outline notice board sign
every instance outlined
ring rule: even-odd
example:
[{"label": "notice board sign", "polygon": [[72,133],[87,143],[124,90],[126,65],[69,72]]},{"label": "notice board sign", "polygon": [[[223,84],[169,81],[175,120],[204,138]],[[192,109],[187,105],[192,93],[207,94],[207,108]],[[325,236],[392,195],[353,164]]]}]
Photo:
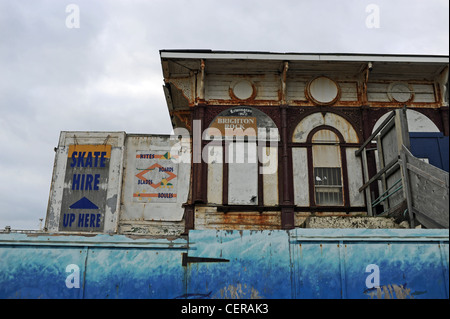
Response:
[{"label": "notice board sign", "polygon": [[253,138],[257,137],[258,140],[270,140],[279,141],[278,127],[268,115],[261,111],[252,107],[240,106],[238,107],[232,107],[221,112],[211,121],[206,135],[205,140],[219,139],[221,138],[230,139],[251,137]]},{"label": "notice board sign", "polygon": [[59,226],[59,231],[87,231],[102,232],[104,228],[105,213],[111,152],[111,145],[107,144],[95,145],[81,145],[71,144],[69,149],[67,160],[60,215]]},{"label": "notice board sign", "polygon": [[257,117],[232,116],[217,116],[213,122],[210,127],[219,129],[222,136],[232,135],[233,134],[237,136],[243,136],[244,134],[248,136],[257,136]]},{"label": "notice board sign", "polygon": [[136,153],[133,201],[143,203],[177,203],[178,165],[172,159],[178,155],[171,154],[169,151],[153,150],[151,151],[137,151]]}]

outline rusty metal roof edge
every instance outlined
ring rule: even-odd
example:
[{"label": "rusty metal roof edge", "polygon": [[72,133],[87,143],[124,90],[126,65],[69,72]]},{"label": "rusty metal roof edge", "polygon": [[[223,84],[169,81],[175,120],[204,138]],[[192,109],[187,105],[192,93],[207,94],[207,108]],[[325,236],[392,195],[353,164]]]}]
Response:
[{"label": "rusty metal roof edge", "polygon": [[224,51],[202,50],[160,50],[161,59],[181,58],[190,59],[230,59],[263,60],[278,60],[283,61],[287,60],[294,61],[339,61],[362,62],[409,62],[432,63],[449,63],[449,55],[424,55],[402,54],[376,54],[354,53],[284,53],[248,51]]}]

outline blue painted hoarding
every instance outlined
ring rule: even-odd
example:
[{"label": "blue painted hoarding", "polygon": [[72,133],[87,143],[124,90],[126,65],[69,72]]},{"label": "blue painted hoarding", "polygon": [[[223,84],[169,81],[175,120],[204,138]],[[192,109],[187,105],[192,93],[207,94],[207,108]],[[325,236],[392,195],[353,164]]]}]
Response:
[{"label": "blue painted hoarding", "polygon": [[36,234],[0,234],[0,298],[147,298],[170,299],[198,298],[331,299],[404,298],[448,298],[449,279],[448,274],[448,230],[366,229],[295,229],[288,231],[279,230],[263,231],[236,231],[192,230],[186,238],[169,239],[157,238],[133,238],[121,235],[93,235],[89,236]]},{"label": "blue painted hoarding", "polygon": [[411,153],[416,157],[424,159],[427,159],[429,163],[449,173],[449,137],[444,135],[440,132],[411,132],[410,135]]}]

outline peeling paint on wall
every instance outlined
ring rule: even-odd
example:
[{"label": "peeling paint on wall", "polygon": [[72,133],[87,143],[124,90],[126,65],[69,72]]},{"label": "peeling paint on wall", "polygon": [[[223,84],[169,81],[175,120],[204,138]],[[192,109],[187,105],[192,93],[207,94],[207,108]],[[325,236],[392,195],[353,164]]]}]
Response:
[{"label": "peeling paint on wall", "polygon": [[[129,236],[100,234],[86,236],[37,234],[33,235],[9,233],[0,235],[0,298],[161,298],[165,299],[182,298],[222,298],[241,299],[276,298],[280,299],[343,298],[354,299],[379,298],[386,299],[423,298],[448,299],[448,230],[324,229],[295,229],[290,231],[274,230],[251,231],[247,230],[237,231],[198,230],[190,231],[189,236],[181,238]],[[380,287],[366,289],[367,267],[371,263],[379,266]],[[66,285],[67,265],[75,265],[79,268],[80,288],[69,289]],[[183,264],[183,258],[190,261]]]},{"label": "peeling paint on wall", "polygon": [[219,292],[212,296],[213,299],[264,299],[264,297],[260,295],[258,291],[252,287],[247,286],[247,284],[241,285],[243,284],[239,284],[233,285],[231,284],[227,286],[220,289]]},{"label": "peeling paint on wall", "polygon": [[411,293],[411,289],[407,288],[407,283],[400,285],[394,284],[384,285],[380,287],[372,288],[365,290],[363,294],[370,296],[370,299],[413,299],[414,295],[418,295],[425,294],[427,291],[421,292],[415,292]]}]

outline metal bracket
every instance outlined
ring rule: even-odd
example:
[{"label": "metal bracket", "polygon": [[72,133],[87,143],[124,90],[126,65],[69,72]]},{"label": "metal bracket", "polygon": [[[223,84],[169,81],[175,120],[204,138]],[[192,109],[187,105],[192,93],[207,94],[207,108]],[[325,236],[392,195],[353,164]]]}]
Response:
[{"label": "metal bracket", "polygon": [[184,266],[184,267],[188,265],[188,263],[202,263],[221,262],[229,262],[229,260],[220,258],[216,258],[196,257],[192,257],[187,255],[187,253],[182,253],[182,266]]}]

